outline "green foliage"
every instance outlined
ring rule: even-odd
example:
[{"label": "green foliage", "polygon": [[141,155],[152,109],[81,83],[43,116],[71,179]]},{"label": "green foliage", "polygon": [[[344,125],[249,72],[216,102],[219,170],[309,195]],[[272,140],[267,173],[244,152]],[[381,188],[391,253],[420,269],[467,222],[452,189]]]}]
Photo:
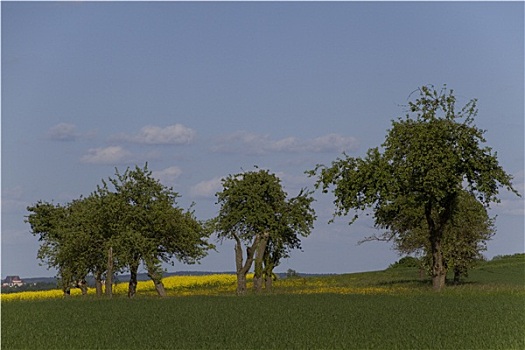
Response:
[{"label": "green foliage", "polygon": [[[213,229],[220,239],[234,239],[236,243],[236,269],[239,276],[247,274],[255,256],[255,279],[261,280],[264,274],[269,283],[273,277],[273,268],[278,265],[281,259],[288,256],[289,249],[300,249],[300,236],[306,237],[311,231],[316,214],[311,206],[313,199],[310,192],[303,190],[295,197],[287,200],[287,194],[283,189],[277,176],[266,170],[251,171],[229,176],[222,181],[223,190],[217,194],[217,203],[221,206],[217,217],[213,221]],[[246,261],[243,260],[241,243],[248,245]],[[237,291],[244,294],[242,285]],[[255,287],[260,289],[260,284]]]},{"label": "green foliage", "polygon": [[245,242],[251,242],[254,236],[267,232],[273,234],[278,233],[282,223],[279,219],[280,213],[284,212],[286,194],[283,190],[277,177],[265,170],[260,170],[229,176],[223,180],[223,191],[217,193],[217,203],[221,206],[216,224],[216,228],[219,238],[229,238],[234,235]]},{"label": "green foliage", "polygon": [[[192,210],[185,211],[175,205],[178,194],[152,177],[146,163],[144,168],[127,169],[122,175],[116,169],[116,177],[103,182],[89,197],[82,197],[63,206],[40,201],[28,208],[29,214],[26,221],[31,225],[33,235],[37,235],[42,243],[38,253],[38,258],[49,267],[57,268],[64,288],[68,289],[72,281],[83,280],[91,272],[99,282],[105,274],[127,269],[135,273],[140,261],[144,262],[155,282],[159,284],[162,277],[161,262],[168,262],[174,258],[187,263],[194,263],[206,255],[208,249],[214,247],[206,241],[208,235],[203,224],[196,219]],[[107,273],[109,259],[114,270]],[[107,255],[110,249],[113,253],[111,258]]]},{"label": "green foliage", "polygon": [[97,254],[100,248],[98,236],[93,227],[84,225],[93,214],[90,204],[91,197],[82,198],[64,206],[39,201],[33,206],[27,208],[30,213],[26,220],[31,226],[33,235],[38,235],[41,242],[37,257],[50,268],[56,268],[59,272],[60,282],[64,289],[68,289],[72,281],[84,280],[87,274],[95,269]]},{"label": "green foliage", "polygon": [[420,267],[422,264],[421,260],[417,258],[409,256],[405,256],[396,262],[390,265],[389,268],[397,268],[416,267]]},{"label": "green foliage", "polygon": [[[450,219],[443,230],[442,243],[443,259],[447,269],[454,271],[456,283],[462,277],[468,276],[468,271],[478,262],[484,260],[482,252],[486,250],[486,243],[495,234],[494,220],[489,217],[486,209],[473,195],[466,191],[460,191]],[[428,238],[429,227],[426,219],[421,219],[420,226],[407,231],[403,236],[397,236],[393,239],[395,249],[404,254],[418,254],[423,256],[423,263],[427,268],[431,267],[432,256],[430,244]]]},{"label": "green foliage", "polygon": [[184,211],[177,206],[176,200],[178,194],[152,177],[147,165],[142,169],[137,167],[132,170],[128,169],[122,174],[116,171],[116,178],[108,179],[115,189],[113,193],[115,200],[113,204],[118,210],[113,211],[115,217],[113,222],[118,224],[121,235],[116,235],[116,257],[129,262],[138,256],[142,259],[155,265],[162,261],[167,262],[173,258],[189,263],[194,263],[206,255],[207,250],[211,247],[204,239],[205,233],[203,226],[194,216],[192,211]]},{"label": "green foliage", "polygon": [[432,258],[432,273],[436,289],[442,288],[446,271],[441,247],[444,231],[450,223],[460,193],[465,190],[473,194],[484,206],[498,201],[498,189],[502,186],[517,194],[511,183],[512,177],[506,173],[498,163],[497,156],[490,147],[482,147],[484,131],[472,125],[477,112],[476,100],[472,100],[459,111],[455,109],[456,99],[452,91],[447,91],[445,87],[440,91],[424,86],[419,89],[419,98],[409,104],[409,113],[403,118],[393,121],[380,151],[377,147],[369,150],[364,158],[355,158],[345,155],[333,162],[330,167],[319,165],[308,174],[319,176],[316,186],[326,193],[331,188],[335,198],[335,216],[347,215],[351,211],[357,212],[350,222],[354,221],[363,209],[372,208],[374,212],[375,227],[386,230],[384,238],[388,240],[397,239],[403,240],[406,235],[420,227],[423,220],[427,222],[428,231],[427,236]]}]

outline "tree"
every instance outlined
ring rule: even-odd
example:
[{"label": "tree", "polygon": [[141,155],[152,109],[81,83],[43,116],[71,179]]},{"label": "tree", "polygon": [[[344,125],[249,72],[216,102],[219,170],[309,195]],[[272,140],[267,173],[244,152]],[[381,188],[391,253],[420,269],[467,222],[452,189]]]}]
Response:
[{"label": "tree", "polygon": [[83,244],[76,244],[75,246],[82,250],[79,256],[83,262],[89,266],[88,270],[92,273],[95,280],[96,292],[98,297],[102,295],[102,282],[105,277],[106,283],[105,287],[107,296],[112,297],[113,274],[124,266],[115,266],[112,257],[112,238],[116,236],[119,232],[114,229],[117,225],[115,225],[114,218],[111,214],[111,202],[113,198],[111,194],[103,193],[99,189],[80,201],[73,201],[81,205],[76,211],[76,220],[71,220],[71,225],[77,228],[80,237],[84,237]]},{"label": "tree", "polygon": [[116,177],[108,180],[114,188],[114,192],[110,192],[108,185],[105,181],[101,189],[103,193],[113,193],[112,213],[118,234],[112,237],[112,250],[115,258],[121,266],[126,264],[131,274],[128,291],[128,296],[133,297],[136,291],[138,266],[143,262],[160,296],[166,295],[162,279],[161,262],[170,262],[173,257],[185,263],[195,263],[207,254],[207,250],[214,247],[206,241],[207,234],[202,223],[197,220],[192,211],[184,211],[175,205],[178,194],[152,177],[152,172],[148,170],[147,163],[143,169],[136,167],[132,171],[128,168],[122,175],[116,170]]},{"label": "tree", "polygon": [[[442,244],[444,265],[448,270],[452,269],[454,273],[454,283],[460,282],[460,277],[468,275],[468,270],[477,262],[483,259],[482,252],[486,250],[486,242],[495,234],[494,219],[489,217],[486,209],[473,195],[466,191],[461,191],[458,195],[458,201],[450,221],[444,229]],[[404,254],[415,254],[423,255],[423,262],[431,262],[431,251],[427,237],[428,227],[426,220],[422,219],[420,226],[411,230],[401,237],[393,237],[395,249]],[[382,237],[379,239],[383,240],[389,237]]]},{"label": "tree", "polygon": [[51,268],[57,268],[60,283],[65,295],[69,295],[70,286],[77,286],[82,289],[83,295],[87,293],[86,277],[91,270],[93,261],[90,249],[96,246],[95,237],[89,233],[81,223],[84,218],[87,199],[80,199],[63,206],[40,201],[28,208],[29,214],[26,221],[31,225],[33,235],[40,235],[39,240],[43,242],[39,249],[37,257]]},{"label": "tree", "polygon": [[[306,236],[310,233],[315,217],[314,212],[310,205],[312,200],[309,192],[302,191],[298,196],[288,201],[277,176],[266,170],[258,170],[230,176],[222,180],[223,186],[223,191],[216,194],[218,202],[221,206],[218,216],[213,220],[213,228],[220,239],[235,239],[235,251],[237,282],[237,294],[246,294],[246,275],[255,261],[254,288],[257,292],[261,291],[263,278],[271,275],[276,265],[286,249],[298,246],[299,239],[297,235]],[[243,256],[243,242],[246,246],[246,261]],[[264,264],[266,260],[266,271]]]},{"label": "tree", "polygon": [[313,199],[310,192],[301,189],[300,194],[295,197],[290,199],[286,204],[286,211],[287,215],[282,217],[286,222],[282,226],[280,233],[271,237],[268,242],[263,259],[264,266],[263,271],[263,277],[265,281],[265,286],[268,291],[272,288],[272,283],[275,278],[273,271],[280,263],[281,259],[288,258],[292,249],[301,249],[301,241],[298,235],[305,237],[309,234],[313,226],[315,219],[315,213],[311,206]]},{"label": "tree", "polygon": [[487,250],[487,241],[490,240],[495,233],[495,218],[490,218],[485,207],[474,198],[476,197],[464,192],[460,194],[458,202],[457,215],[453,215],[449,226],[445,230],[443,242],[444,258],[445,263],[448,268],[453,270],[454,276],[454,282],[458,283],[463,276],[468,277],[468,271],[478,262],[484,260],[482,252]]},{"label": "tree", "polygon": [[313,176],[318,174],[317,188],[321,187],[325,194],[331,186],[336,199],[334,216],[347,215],[351,209],[357,212],[350,223],[354,222],[359,212],[372,207],[376,227],[387,230],[391,238],[401,239],[421,225],[421,220],[425,220],[427,225],[427,240],[432,261],[431,272],[434,290],[440,290],[444,287],[446,274],[443,245],[444,230],[449,226],[458,203],[458,197],[463,189],[473,194],[487,208],[491,202],[498,202],[498,189],[502,186],[519,195],[512,185],[512,177],[503,170],[491,148],[482,146],[486,141],[483,136],[485,131],[474,126],[473,121],[477,113],[476,100],[471,100],[458,112],[455,108],[456,99],[452,90],[448,91],[445,86],[439,92],[431,86],[425,86],[418,89],[419,97],[408,105],[409,111],[405,117],[392,122],[392,127],[388,132],[381,152],[378,147],[369,149],[364,158],[354,158],[344,154],[344,158],[339,158],[328,167],[320,165],[308,173]]},{"label": "tree", "polygon": [[35,236],[39,235],[39,241],[42,242],[36,257],[50,268],[56,268],[58,273],[58,278],[65,295],[67,295],[68,290],[72,277],[71,270],[66,268],[63,256],[60,252],[61,245],[64,240],[63,232],[60,230],[60,226],[67,214],[67,209],[61,205],[57,205],[47,202],[39,201],[34,205],[26,208],[30,212],[25,221],[31,225],[31,233]]}]

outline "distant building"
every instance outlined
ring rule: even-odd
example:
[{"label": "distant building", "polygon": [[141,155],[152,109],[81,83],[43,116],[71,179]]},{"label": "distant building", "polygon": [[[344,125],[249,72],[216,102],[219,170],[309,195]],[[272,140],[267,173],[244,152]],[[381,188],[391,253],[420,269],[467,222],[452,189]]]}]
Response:
[{"label": "distant building", "polygon": [[24,284],[22,280],[19,276],[7,276],[3,282],[2,280],[2,287],[12,287],[16,286],[19,287],[23,285]]}]

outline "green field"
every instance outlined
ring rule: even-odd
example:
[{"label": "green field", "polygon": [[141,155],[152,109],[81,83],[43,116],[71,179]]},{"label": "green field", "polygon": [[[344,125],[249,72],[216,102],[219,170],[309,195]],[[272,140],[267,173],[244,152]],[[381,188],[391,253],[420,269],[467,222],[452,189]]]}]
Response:
[{"label": "green field", "polygon": [[428,282],[419,280],[416,269],[402,268],[370,273],[339,275],[314,278],[295,279],[294,285],[316,285],[316,281],[328,282],[343,287],[372,288],[387,286],[391,292],[374,294],[340,294],[334,293],[292,294],[294,284],[277,283],[273,294],[238,297],[232,295],[172,297],[163,299],[145,296],[131,300],[121,297],[111,299],[81,298],[2,302],[2,349],[156,349],[201,348],[234,349],[266,348],[327,349],[341,348],[354,349],[525,349],[525,254],[485,263],[471,273],[468,283],[449,287],[442,293],[433,292]]}]

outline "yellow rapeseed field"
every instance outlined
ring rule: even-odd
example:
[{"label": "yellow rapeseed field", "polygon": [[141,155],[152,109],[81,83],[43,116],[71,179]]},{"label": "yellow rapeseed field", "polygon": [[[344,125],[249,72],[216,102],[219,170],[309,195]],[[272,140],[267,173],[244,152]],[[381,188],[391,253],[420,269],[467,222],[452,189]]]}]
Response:
[{"label": "yellow rapeseed field", "polygon": [[[216,295],[233,294],[236,289],[236,276],[232,274],[216,274],[200,276],[172,276],[164,278],[163,282],[168,296]],[[274,281],[275,292],[293,294],[318,294],[322,293],[341,294],[394,294],[406,292],[408,288],[398,286],[394,287],[376,287],[342,286],[334,285],[330,279],[292,278]],[[36,300],[43,299],[62,298],[63,294],[60,289],[41,291],[30,291],[6,294],[0,296],[2,301]],[[153,281],[138,281],[137,295],[149,295],[153,296],[157,294]],[[127,295],[128,282],[122,282],[116,284],[113,288],[114,295]],[[81,290],[74,287],[71,291],[71,297],[81,297]],[[95,288],[88,288],[88,295],[95,295]],[[253,274],[248,274],[247,280],[252,281]],[[250,281],[247,288],[251,288]]]},{"label": "yellow rapeseed field", "polygon": [[[194,276],[171,276],[163,279],[163,283],[168,295],[172,296],[191,295],[216,295],[235,291],[236,285],[236,276],[229,274],[214,274],[216,275]],[[27,300],[62,298],[63,294],[62,290],[57,289],[42,291],[27,291],[15,293],[3,294],[0,297],[2,301]],[[137,291],[137,295],[157,295],[156,291],[152,280],[138,282]],[[128,281],[115,284],[112,291],[116,295],[126,295],[128,290]],[[71,288],[71,296],[81,296],[81,291],[77,288]],[[88,295],[95,295],[96,292],[94,288],[88,288]],[[249,274],[248,279],[254,276]]]}]

